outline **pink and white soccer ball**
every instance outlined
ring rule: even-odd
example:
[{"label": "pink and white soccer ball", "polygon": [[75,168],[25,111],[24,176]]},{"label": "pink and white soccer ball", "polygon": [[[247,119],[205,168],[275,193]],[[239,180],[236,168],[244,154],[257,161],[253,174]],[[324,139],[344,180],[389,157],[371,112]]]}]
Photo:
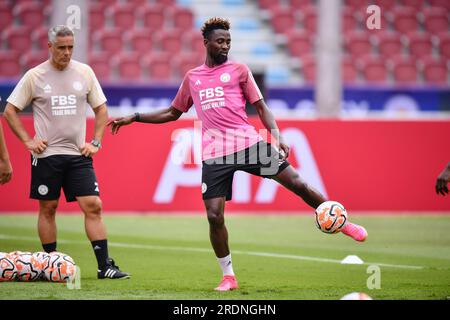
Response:
[{"label": "pink and white soccer ball", "polygon": [[373,300],[370,296],[365,293],[361,292],[353,292],[343,296],[340,300]]},{"label": "pink and white soccer ball", "polygon": [[15,280],[17,274],[17,270],[14,262],[14,258],[10,256],[9,255],[8,253],[0,252],[0,282],[6,281],[10,281]]},{"label": "pink and white soccer ball", "polygon": [[14,254],[14,261],[17,272],[16,280],[21,281],[34,281],[40,278],[42,269],[41,261],[34,256],[33,254],[28,252],[29,253]]},{"label": "pink and white soccer ball", "polygon": [[46,280],[53,282],[71,282],[74,278],[76,274],[76,265],[74,261],[70,256],[60,252],[53,252],[49,254],[48,264],[43,270],[43,274]]}]

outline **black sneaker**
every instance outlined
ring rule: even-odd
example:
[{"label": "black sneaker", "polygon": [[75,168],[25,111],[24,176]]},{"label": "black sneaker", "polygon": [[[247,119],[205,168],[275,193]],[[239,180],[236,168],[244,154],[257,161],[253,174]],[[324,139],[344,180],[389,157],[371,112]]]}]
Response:
[{"label": "black sneaker", "polygon": [[108,258],[108,263],[104,269],[102,270],[98,270],[98,279],[103,279],[107,278],[114,279],[126,279],[130,278],[130,274],[120,271],[119,266],[116,266],[114,260],[110,258]]}]

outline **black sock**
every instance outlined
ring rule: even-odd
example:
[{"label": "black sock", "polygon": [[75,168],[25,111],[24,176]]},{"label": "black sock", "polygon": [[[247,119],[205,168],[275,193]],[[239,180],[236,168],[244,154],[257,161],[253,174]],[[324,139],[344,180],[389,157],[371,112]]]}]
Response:
[{"label": "black sock", "polygon": [[52,243],[42,244],[42,246],[44,250],[44,251],[48,253],[56,251],[56,249],[57,243],[55,242]]},{"label": "black sock", "polygon": [[107,240],[105,239],[103,240],[99,240],[93,241],[91,242],[97,261],[99,270],[103,270],[105,267],[107,263],[108,255],[108,251]]}]

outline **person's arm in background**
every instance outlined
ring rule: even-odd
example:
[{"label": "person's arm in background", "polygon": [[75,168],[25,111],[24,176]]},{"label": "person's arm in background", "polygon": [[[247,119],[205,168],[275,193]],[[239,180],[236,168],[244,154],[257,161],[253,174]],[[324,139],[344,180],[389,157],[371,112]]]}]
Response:
[{"label": "person's arm in background", "polygon": [[4,184],[10,181],[12,177],[13,170],[10,162],[9,155],[7,148],[6,143],[4,136],[2,126],[0,121],[0,185]]},{"label": "person's arm in background", "polygon": [[437,178],[435,187],[437,195],[438,194],[445,195],[449,193],[449,189],[448,188],[447,183],[450,182],[450,161],[447,165],[439,175]]},{"label": "person's arm in background", "polygon": [[172,106],[169,108],[154,112],[150,113],[146,113],[142,114],[138,113],[125,117],[118,118],[113,120],[109,121],[108,125],[111,125],[111,130],[112,134],[117,134],[121,126],[128,125],[134,122],[149,123],[157,124],[164,123],[177,120],[182,114],[182,112]]}]

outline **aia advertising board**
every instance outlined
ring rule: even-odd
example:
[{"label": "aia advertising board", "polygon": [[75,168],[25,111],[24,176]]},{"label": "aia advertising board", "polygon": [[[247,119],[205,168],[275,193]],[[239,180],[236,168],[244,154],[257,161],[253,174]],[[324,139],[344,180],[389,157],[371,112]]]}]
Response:
[{"label": "aia advertising board", "polygon": [[[436,195],[434,188],[436,177],[450,160],[450,121],[283,121],[277,122],[291,149],[289,161],[298,171],[301,177],[332,200],[340,201],[350,211],[392,211],[400,213],[450,211],[450,196],[445,197]],[[120,129],[119,134],[113,136],[107,130],[103,142],[103,147],[95,157],[94,162],[104,209],[108,212],[136,211],[141,212],[198,212],[204,210],[201,195],[201,163],[200,159],[201,137],[197,123],[192,120],[179,120],[172,123],[154,125],[137,123]],[[310,208],[299,198],[270,179],[265,179],[238,172],[234,175],[233,200],[227,203],[227,212],[263,213],[268,212],[298,213],[311,212]],[[0,187],[0,213],[36,211],[38,207],[37,201],[28,199],[31,167],[29,153],[2,120],[14,172],[12,182]],[[67,204],[63,195],[60,201],[60,211],[80,211],[76,203]],[[28,132],[34,132],[31,117],[22,117]],[[94,122],[88,119],[88,141],[92,135]],[[263,129],[260,121],[256,118],[251,120],[258,129]]]}]

